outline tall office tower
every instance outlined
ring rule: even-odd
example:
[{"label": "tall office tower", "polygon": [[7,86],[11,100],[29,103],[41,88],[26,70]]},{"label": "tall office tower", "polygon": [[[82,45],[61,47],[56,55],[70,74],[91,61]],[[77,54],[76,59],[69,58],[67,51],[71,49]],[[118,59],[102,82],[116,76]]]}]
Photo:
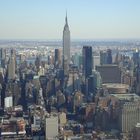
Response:
[{"label": "tall office tower", "polygon": [[91,97],[95,95],[95,87],[94,89],[95,85],[94,87],[95,79],[96,78],[92,75],[90,75],[87,80],[87,86],[86,91],[87,89],[86,94],[88,100],[93,99]]},{"label": "tall office tower", "polygon": [[5,59],[6,57],[6,49],[2,48],[0,50],[0,59]]},{"label": "tall office tower", "polygon": [[11,55],[9,59],[8,70],[8,79],[15,79],[15,61],[16,63],[15,58],[15,54],[12,49],[11,54]]},{"label": "tall office tower", "polygon": [[37,56],[35,61],[35,65],[38,72],[41,65],[41,60],[40,56]]},{"label": "tall office tower", "polygon": [[6,49],[2,48],[0,50],[0,57],[1,65],[4,69],[5,66],[6,56]]},{"label": "tall office tower", "polygon": [[109,49],[107,51],[107,64],[112,64],[112,51],[113,50]]},{"label": "tall office tower", "polygon": [[134,53],[133,51],[133,61],[136,66],[139,62],[139,50],[137,48]]},{"label": "tall office tower", "polygon": [[88,83],[87,82],[88,86],[87,90],[89,91],[87,91],[88,95],[91,95],[95,96],[97,92],[97,91],[101,86],[102,82],[101,77],[99,72],[95,71],[93,71],[93,74],[89,76],[87,81]]},{"label": "tall office tower", "polygon": [[95,71],[96,66],[100,65],[100,56],[98,55],[93,55],[93,68]]},{"label": "tall office tower", "polygon": [[107,63],[107,55],[106,51],[100,51],[100,65],[108,64]]},{"label": "tall office tower", "polygon": [[100,88],[102,84],[102,79],[100,73],[97,71],[93,71],[93,75],[95,79],[94,84],[94,86],[96,90]]},{"label": "tall office tower", "polygon": [[14,56],[16,59],[16,50],[15,49],[11,49],[10,54],[11,52],[11,56]]},{"label": "tall office tower", "polygon": [[67,19],[67,15],[66,13],[65,24],[63,32],[63,64],[64,74],[67,75],[69,70],[70,58],[70,32]]},{"label": "tall office tower", "polygon": [[86,78],[90,76],[91,75],[92,75],[93,60],[92,55],[92,47],[90,46],[83,46],[83,51],[82,49],[83,57],[83,73],[85,77]]},{"label": "tall office tower", "polygon": [[100,65],[108,64],[112,64],[112,53],[111,49],[106,50],[108,51],[101,51],[100,54]]},{"label": "tall office tower", "polygon": [[59,49],[55,49],[55,55],[54,53],[55,57],[54,55],[55,62],[54,60],[55,63],[54,64],[56,68],[59,68],[61,62],[60,55],[60,50]]},{"label": "tall office tower", "polygon": [[123,55],[118,52],[117,51],[115,58],[115,62],[113,63],[118,64],[122,61]]},{"label": "tall office tower", "polygon": [[72,60],[73,64],[77,66],[79,69],[79,54],[76,53],[72,55]]}]

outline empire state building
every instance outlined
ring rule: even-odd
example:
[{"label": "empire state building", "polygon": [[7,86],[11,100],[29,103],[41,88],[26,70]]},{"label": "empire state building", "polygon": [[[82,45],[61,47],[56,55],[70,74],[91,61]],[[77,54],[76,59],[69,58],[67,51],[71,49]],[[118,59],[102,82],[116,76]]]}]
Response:
[{"label": "empire state building", "polygon": [[70,58],[70,32],[68,24],[67,15],[67,13],[65,19],[65,24],[63,32],[63,64],[64,74],[67,75],[69,70]]}]

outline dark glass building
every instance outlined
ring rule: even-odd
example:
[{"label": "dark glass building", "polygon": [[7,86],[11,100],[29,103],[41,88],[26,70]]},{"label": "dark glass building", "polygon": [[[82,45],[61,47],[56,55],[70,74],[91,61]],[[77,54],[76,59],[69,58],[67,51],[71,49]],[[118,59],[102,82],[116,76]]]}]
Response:
[{"label": "dark glass building", "polygon": [[137,49],[134,53],[133,51],[133,61],[136,66],[139,62],[139,51]]},{"label": "dark glass building", "polygon": [[92,75],[93,60],[92,55],[92,47],[90,46],[83,46],[83,51],[82,49],[83,57],[83,73],[85,77],[86,78],[90,76],[91,75]]},{"label": "dark glass building", "polygon": [[100,65],[108,64],[112,64],[112,51],[113,50],[109,49],[106,51],[100,51]]},{"label": "dark glass building", "polygon": [[54,62],[55,66],[55,67],[59,67],[60,63],[60,50],[59,49],[55,49],[55,55],[54,60],[55,58],[55,64]]},{"label": "dark glass building", "polygon": [[109,49],[107,51],[107,64],[112,64],[112,51],[113,50]]},{"label": "dark glass building", "polygon": [[107,52],[105,51],[100,51],[100,65],[108,64],[107,63]]}]

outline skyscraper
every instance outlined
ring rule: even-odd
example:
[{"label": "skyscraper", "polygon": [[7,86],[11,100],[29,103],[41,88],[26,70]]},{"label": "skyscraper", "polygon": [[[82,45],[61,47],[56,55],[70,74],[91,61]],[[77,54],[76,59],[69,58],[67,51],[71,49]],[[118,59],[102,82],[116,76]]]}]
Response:
[{"label": "skyscraper", "polygon": [[93,61],[92,56],[92,47],[90,46],[83,46],[83,52],[82,50],[83,56],[83,73],[86,79],[88,77],[92,74]]},{"label": "skyscraper", "polygon": [[5,67],[6,57],[6,49],[2,48],[0,50],[0,60],[1,64],[0,62],[1,66],[2,67],[4,68]]},{"label": "skyscraper", "polygon": [[139,61],[139,50],[137,48],[134,53],[133,51],[133,60],[135,65],[138,65]]},{"label": "skyscraper", "polygon": [[112,64],[112,51],[113,50],[109,49],[106,51],[101,51],[100,54],[100,65],[108,64]]},{"label": "skyscraper", "polygon": [[60,55],[60,50],[59,49],[55,49],[54,60],[54,64],[57,69],[59,67],[61,62]]},{"label": "skyscraper", "polygon": [[11,80],[15,79],[15,55],[12,49],[10,59],[9,58],[8,70],[8,79],[13,79]]},{"label": "skyscraper", "polygon": [[107,64],[112,64],[112,51],[113,50],[109,49],[107,51]]},{"label": "skyscraper", "polygon": [[93,71],[93,74],[88,77],[87,84],[87,88],[88,92],[87,90],[87,95],[90,99],[92,95],[94,98],[97,92],[97,88],[98,90],[101,86],[102,81],[101,78],[100,73],[96,71]]},{"label": "skyscraper", "polygon": [[68,24],[67,15],[66,13],[65,24],[63,32],[63,65],[64,73],[66,76],[69,69],[70,59],[70,32]]},{"label": "skyscraper", "polygon": [[136,102],[127,102],[122,105],[121,105],[120,109],[119,118],[119,127],[120,131],[124,132],[124,133],[128,132],[132,132],[134,129],[135,125],[139,122],[140,122],[140,116],[139,118],[140,114],[140,106],[139,101],[134,101]]},{"label": "skyscraper", "polygon": [[107,63],[107,55],[106,51],[100,51],[100,65],[108,64]]},{"label": "skyscraper", "polygon": [[6,59],[6,49],[2,48],[0,50],[0,60]]}]

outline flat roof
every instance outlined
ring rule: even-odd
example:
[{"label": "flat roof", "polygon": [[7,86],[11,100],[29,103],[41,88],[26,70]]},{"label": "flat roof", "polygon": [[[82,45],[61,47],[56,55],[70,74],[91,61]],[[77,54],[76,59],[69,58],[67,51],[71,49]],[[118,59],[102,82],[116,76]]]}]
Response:
[{"label": "flat roof", "polygon": [[[3,136],[8,135],[17,135],[17,132],[1,132],[2,137]],[[18,134],[21,135],[26,134],[26,133],[25,129],[24,131],[19,131]]]},{"label": "flat roof", "polygon": [[106,88],[129,88],[129,85],[125,84],[117,83],[105,83],[101,85],[108,87]]},{"label": "flat roof", "polygon": [[131,100],[133,97],[134,101],[139,100],[140,100],[140,96],[139,96],[134,93],[129,94],[131,93],[127,94],[112,94],[110,95],[116,97],[120,100]]}]

